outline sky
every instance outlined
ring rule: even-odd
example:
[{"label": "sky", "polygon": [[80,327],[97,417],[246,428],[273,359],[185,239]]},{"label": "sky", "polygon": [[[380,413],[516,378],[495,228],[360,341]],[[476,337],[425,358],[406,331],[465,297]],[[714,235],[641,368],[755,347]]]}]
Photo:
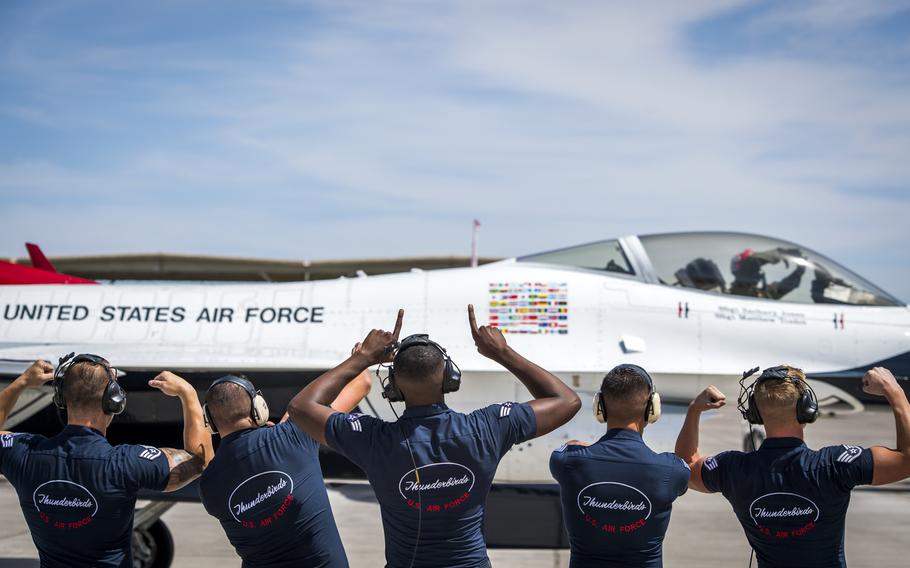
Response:
[{"label": "sky", "polygon": [[617,2],[595,1],[412,2],[276,1],[40,2],[5,0],[0,12],[0,257],[22,256],[24,241],[40,242],[48,256],[159,251],[293,259],[320,259],[469,254],[472,218],[481,220],[480,254],[510,256],[625,235],[698,230],[742,230],[792,240],[834,258],[904,300],[910,300],[910,2],[893,0]]}]

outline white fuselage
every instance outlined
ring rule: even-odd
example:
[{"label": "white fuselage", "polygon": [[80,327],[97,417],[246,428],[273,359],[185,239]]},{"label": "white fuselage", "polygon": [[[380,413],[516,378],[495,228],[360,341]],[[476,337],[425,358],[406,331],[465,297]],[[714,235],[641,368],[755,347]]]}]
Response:
[{"label": "white fuselage", "polygon": [[[533,444],[544,451],[511,452],[498,473],[499,481],[549,481],[547,459],[550,450],[569,438],[587,439],[602,429],[588,413],[588,402],[604,373],[619,362],[637,363],[650,371],[664,399],[688,400],[709,382],[731,391],[744,368],[788,363],[814,374],[849,369],[910,351],[910,311],[905,307],[866,307],[784,303],[710,293],[643,282],[600,272],[508,260],[479,267],[285,284],[190,284],[156,283],[101,285],[40,285],[0,287],[0,361],[23,361],[41,356],[51,358],[70,351],[96,352],[109,358],[113,365],[123,370],[318,370],[330,368],[348,356],[352,346],[372,328],[392,328],[398,307],[406,309],[402,336],[423,332],[445,347],[463,371],[462,391],[447,397],[453,409],[468,410],[502,400],[526,400],[529,396],[519,382],[475,351],[467,323],[466,304],[474,304],[481,324],[496,316],[512,347],[559,376],[581,394],[585,407],[570,424]],[[389,408],[374,388],[369,401],[379,416],[390,418]]]}]

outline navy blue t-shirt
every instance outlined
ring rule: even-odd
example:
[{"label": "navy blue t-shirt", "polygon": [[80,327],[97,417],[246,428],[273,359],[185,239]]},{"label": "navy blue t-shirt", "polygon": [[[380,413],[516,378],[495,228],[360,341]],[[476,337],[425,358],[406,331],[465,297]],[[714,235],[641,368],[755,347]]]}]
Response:
[{"label": "navy blue t-shirt", "polygon": [[670,519],[672,502],[686,491],[690,473],[688,466],[673,453],[656,453],[646,446],[639,432],[619,428],[610,430],[599,440],[590,446],[566,445],[553,452],[550,461],[550,471],[559,484],[564,518],[570,540],[571,555],[570,568],[607,567],[639,567],[658,568],[662,566],[662,544]]},{"label": "navy blue t-shirt", "polygon": [[[365,471],[379,501],[385,537],[386,563],[391,568],[406,568],[410,565],[420,527],[420,535],[414,568],[475,568],[489,566],[483,529],[486,498],[500,460],[513,445],[528,440],[536,434],[536,418],[530,405],[511,403],[495,404],[467,414],[457,413],[440,404],[407,408],[399,421],[391,423],[369,416],[334,413],[326,425],[326,437],[329,445],[350,459]],[[414,453],[412,460],[405,437]]]},{"label": "navy blue t-shirt", "polygon": [[810,450],[799,438],[768,438],[756,452],[728,451],[705,460],[701,473],[706,489],[723,494],[731,504],[757,557],[759,566],[798,566],[802,568],[846,566],[844,551],[844,526],[851,490],[858,485],[872,483],[873,459],[871,451],[857,446],[842,445]]},{"label": "navy blue t-shirt", "polygon": [[56,437],[48,438],[37,435],[10,433],[0,436],[0,473],[6,476],[17,492],[20,504],[44,568],[70,568],[77,566],[132,567],[131,542],[135,502],[140,489],[163,490],[169,475],[168,459],[158,448],[138,445],[111,445],[101,433],[91,428],[69,425]]},{"label": "navy blue t-shirt", "polygon": [[232,433],[222,439],[215,456],[200,478],[200,493],[205,510],[218,520],[246,567],[288,568],[305,566],[309,568],[346,568],[348,564],[332,512],[322,476],[318,455],[319,445],[296,426],[291,419],[272,427],[253,428]]}]

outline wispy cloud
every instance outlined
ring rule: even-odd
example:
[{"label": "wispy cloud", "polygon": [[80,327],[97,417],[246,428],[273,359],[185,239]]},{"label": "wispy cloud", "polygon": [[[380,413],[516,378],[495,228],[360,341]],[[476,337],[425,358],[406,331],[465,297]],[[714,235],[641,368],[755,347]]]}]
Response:
[{"label": "wispy cloud", "polygon": [[[79,7],[7,7],[0,54],[0,125],[13,135],[0,140],[0,203],[4,225],[0,252],[16,255],[25,237],[43,242],[52,254],[126,250],[172,250],[307,258],[466,252],[471,217],[484,219],[484,254],[516,254],[620,234],[703,229],[735,229],[777,235],[817,248],[910,299],[910,256],[906,218],[910,208],[910,86],[905,73],[910,35],[892,33],[908,17],[906,3],[834,1],[804,4],[718,1],[616,4],[599,2],[391,3],[288,2],[253,8],[236,2]],[[34,225],[34,218],[80,218],[79,237],[64,223]],[[82,224],[83,219],[109,218],[117,236]],[[106,26],[96,34],[75,32],[79,18]],[[847,42],[876,54],[835,57]]]}]

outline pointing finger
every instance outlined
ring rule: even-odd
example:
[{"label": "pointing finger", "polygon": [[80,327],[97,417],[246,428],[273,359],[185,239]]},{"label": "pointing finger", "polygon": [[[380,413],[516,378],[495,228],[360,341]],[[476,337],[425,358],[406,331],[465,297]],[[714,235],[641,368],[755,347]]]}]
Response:
[{"label": "pointing finger", "polygon": [[475,315],[474,308],[473,304],[468,304],[468,317],[472,335],[476,336],[478,333],[478,328]]},{"label": "pointing finger", "polygon": [[397,341],[399,337],[403,322],[404,313],[404,309],[399,309],[398,312],[393,334],[394,341]]}]

